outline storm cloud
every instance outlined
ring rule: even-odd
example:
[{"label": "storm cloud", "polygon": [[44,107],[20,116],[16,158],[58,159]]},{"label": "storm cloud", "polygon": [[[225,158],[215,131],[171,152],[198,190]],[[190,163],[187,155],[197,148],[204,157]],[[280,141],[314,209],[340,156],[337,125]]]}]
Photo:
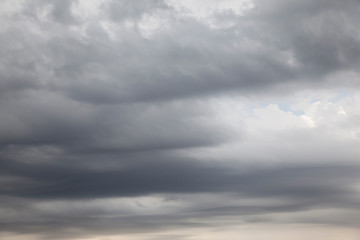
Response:
[{"label": "storm cloud", "polygon": [[275,229],[287,228],[290,234],[305,228],[306,239],[318,239],[319,232],[331,232],[334,240],[342,233],[343,239],[355,240],[360,217],[359,179],[360,101],[359,81],[360,53],[360,7],[357,0],[335,1],[287,1],[279,0],[265,1],[199,0],[195,1],[151,0],[54,1],[42,0],[6,1],[0,4],[0,239],[147,239],[217,239],[225,233],[231,240],[240,234],[247,239],[259,239],[261,231],[253,231],[249,226],[263,228],[268,239],[286,239],[288,232]]}]

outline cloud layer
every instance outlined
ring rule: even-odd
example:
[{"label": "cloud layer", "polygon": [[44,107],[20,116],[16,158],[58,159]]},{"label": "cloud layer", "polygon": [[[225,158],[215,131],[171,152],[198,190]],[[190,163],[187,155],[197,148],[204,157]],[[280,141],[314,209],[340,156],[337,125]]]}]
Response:
[{"label": "cloud layer", "polygon": [[[216,1],[128,0],[74,1],[21,0],[0,2],[0,236],[9,239],[133,239],[211,239],[224,233],[231,239],[241,233],[253,240],[262,236],[244,226],[257,226],[278,240],[305,227],[308,239],[318,239],[319,231],[332,231],[332,237],[341,234],[350,240],[356,239],[356,228],[359,221],[359,186],[360,94],[359,87],[360,39],[359,24],[360,8],[355,0],[338,1]],[[288,225],[289,233],[275,230]]]}]

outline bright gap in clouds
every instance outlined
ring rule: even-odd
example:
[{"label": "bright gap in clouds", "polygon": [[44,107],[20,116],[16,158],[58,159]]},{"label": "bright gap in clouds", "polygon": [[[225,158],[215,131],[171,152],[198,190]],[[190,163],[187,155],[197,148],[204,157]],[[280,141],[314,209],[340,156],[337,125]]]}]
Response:
[{"label": "bright gap in clouds", "polygon": [[247,0],[200,0],[196,1],[186,0],[182,1],[170,0],[165,1],[179,12],[184,15],[189,17],[193,17],[206,24],[212,28],[226,28],[234,26],[237,23],[230,20],[222,19],[220,17],[222,14],[227,15],[235,14],[236,16],[240,16],[245,15],[247,11],[252,10],[255,6],[251,1]]},{"label": "bright gap in clouds", "polygon": [[214,114],[212,118],[218,122],[217,126],[224,126],[232,137],[232,141],[221,145],[183,151],[184,154],[203,159],[232,159],[236,162],[258,162],[262,164],[300,164],[312,163],[314,158],[319,162],[336,163],[341,159],[343,163],[359,163],[358,157],[360,153],[358,148],[354,148],[360,140],[360,128],[357,122],[360,115],[359,107],[360,101],[360,93],[349,90],[339,91],[320,91],[301,93],[291,97],[284,97],[272,102],[250,102],[242,97],[218,98],[210,101],[210,106]]},{"label": "bright gap in clouds", "polygon": [[175,7],[178,11],[186,11],[198,18],[206,18],[210,17],[215,14],[218,14],[222,12],[231,12],[239,15],[243,14],[247,10],[254,8],[254,4],[248,0],[204,0],[194,1],[188,0],[180,1],[170,0],[166,0],[170,5]]}]

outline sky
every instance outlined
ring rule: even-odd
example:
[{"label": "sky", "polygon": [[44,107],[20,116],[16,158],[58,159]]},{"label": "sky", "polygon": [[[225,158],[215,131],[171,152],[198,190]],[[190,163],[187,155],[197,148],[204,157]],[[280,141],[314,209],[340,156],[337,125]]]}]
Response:
[{"label": "sky", "polygon": [[360,239],[360,5],[358,0],[220,0],[65,0],[61,1],[39,0],[1,0],[0,5],[0,239],[12,240],[213,240],[217,239],[276,240]]}]

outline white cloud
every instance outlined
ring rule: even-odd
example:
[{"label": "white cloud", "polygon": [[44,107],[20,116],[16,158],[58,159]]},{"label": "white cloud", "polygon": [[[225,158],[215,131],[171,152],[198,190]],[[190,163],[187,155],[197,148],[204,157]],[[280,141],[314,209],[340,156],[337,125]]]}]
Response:
[{"label": "white cloud", "polygon": [[280,109],[277,103],[268,103],[264,106],[254,105],[249,109],[244,98],[223,98],[225,99],[213,101],[214,111],[212,119],[216,119],[218,126],[223,126],[234,140],[220,146],[196,149],[184,153],[201,158],[224,161],[231,160],[239,162],[250,162],[254,161],[266,163],[296,163],[300,160],[306,162],[334,162],[343,161],[358,162],[360,151],[355,147],[360,141],[360,124],[353,121],[359,118],[359,110],[354,107],[360,103],[359,93],[354,92],[350,95],[339,97],[334,102],[332,99],[336,92],[314,92],[305,95],[300,94],[292,98],[281,99],[281,104],[287,103],[292,106],[293,111],[300,111],[304,114],[295,114],[291,109],[287,110]]}]

